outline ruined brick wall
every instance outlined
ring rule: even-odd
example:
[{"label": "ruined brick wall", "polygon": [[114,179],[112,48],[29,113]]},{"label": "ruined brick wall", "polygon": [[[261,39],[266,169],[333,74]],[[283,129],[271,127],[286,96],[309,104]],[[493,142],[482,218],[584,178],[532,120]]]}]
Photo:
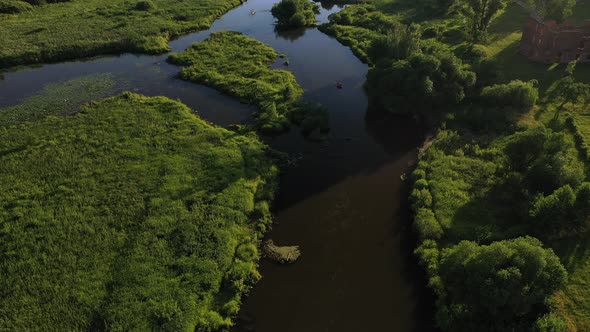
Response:
[{"label": "ruined brick wall", "polygon": [[580,62],[590,62],[590,21],[585,22],[582,26],[576,26],[567,22],[559,25],[554,21],[543,22],[530,16],[525,26],[520,46],[520,53],[530,59],[534,61],[546,63],[567,63],[577,59]]}]

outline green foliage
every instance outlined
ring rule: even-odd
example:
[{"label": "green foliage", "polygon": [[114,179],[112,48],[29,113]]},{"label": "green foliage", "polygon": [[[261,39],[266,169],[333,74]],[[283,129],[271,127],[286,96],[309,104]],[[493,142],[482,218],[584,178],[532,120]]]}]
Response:
[{"label": "green foliage", "polygon": [[386,61],[406,59],[413,54],[420,51],[420,27],[416,25],[407,26],[396,22],[393,28],[384,35],[374,39],[367,53],[373,63],[377,63],[384,60]]},{"label": "green foliage", "polygon": [[[126,52],[155,53],[162,53],[170,50],[168,43],[168,39],[193,31],[208,28],[215,19],[232,8],[241,4],[244,0],[201,0],[195,1],[167,0],[127,1],[97,0],[72,0],[72,1],[40,6],[34,6],[29,10],[16,14],[5,15],[0,13],[2,28],[0,35],[0,68],[18,65],[60,61],[103,54],[113,54]],[[0,0],[0,9],[7,3],[30,9],[19,1]],[[144,10],[134,10],[138,5]]]},{"label": "green foliage", "polygon": [[213,33],[209,38],[202,42],[194,44],[182,53],[171,55],[167,61],[183,67],[180,75],[183,79],[210,86],[236,97],[246,103],[257,105],[259,109],[256,119],[255,124],[258,129],[265,133],[273,134],[282,132],[289,128],[292,122],[302,124],[303,133],[308,133],[317,128],[323,131],[328,131],[328,114],[326,109],[320,106],[311,106],[300,101],[303,91],[290,71],[279,69],[271,69],[269,65],[276,60],[278,55],[272,48],[256,40],[235,32],[226,31]]},{"label": "green foliage", "polygon": [[461,102],[466,97],[466,91],[475,84],[475,74],[468,69],[458,58],[447,52],[438,52],[434,54],[415,53],[406,59],[395,62],[390,66],[373,68],[369,72],[367,79],[368,94],[373,102],[388,111],[406,113],[432,112],[433,108],[455,105]]},{"label": "green foliage", "polygon": [[550,135],[550,131],[543,126],[539,126],[534,128],[520,132],[514,134],[510,140],[506,145],[505,150],[507,158],[508,157],[510,165],[517,171],[524,172],[541,156],[544,150],[548,135]]},{"label": "green foliage", "polygon": [[530,191],[535,192],[549,193],[565,185],[576,187],[584,180],[584,165],[579,159],[572,142],[567,140],[564,134],[540,126],[521,132],[517,133],[510,137],[505,147],[505,151],[511,167],[515,170],[523,173],[527,184]]},{"label": "green foliage", "polygon": [[273,5],[271,12],[273,16],[277,19],[278,28],[295,28],[315,25],[316,21],[315,15],[320,13],[320,6],[317,4],[308,0],[281,0],[280,2]]},{"label": "green foliage", "polygon": [[586,142],[582,129],[574,117],[568,116],[565,121],[567,128],[572,132],[576,146],[580,152],[581,158],[586,162],[590,161],[590,148]]},{"label": "green foliage", "polygon": [[545,315],[540,318],[535,322],[534,331],[537,332],[568,332],[567,323],[564,319],[552,313],[550,313]]},{"label": "green foliage", "polygon": [[576,2],[575,0],[528,0],[524,2],[529,9],[535,11],[542,19],[547,21],[554,20],[559,22],[563,22],[567,18],[572,15],[574,6],[575,6]]},{"label": "green foliage", "polygon": [[[401,58],[405,53],[414,51],[414,47],[419,44],[418,34],[419,34],[418,26],[409,27],[402,24],[396,19],[379,11],[372,5],[357,5],[355,6],[349,6],[342,10],[329,16],[329,23],[321,25],[319,29],[324,32],[335,37],[343,44],[350,47],[356,56],[365,62],[372,62],[380,58],[385,58],[387,54],[397,55]],[[369,52],[373,53],[369,57]]]},{"label": "green foliage", "polygon": [[199,118],[186,106],[163,97],[152,98],[126,93],[121,96],[87,104],[81,113],[67,117],[48,116],[42,120],[0,128],[0,287],[5,290],[0,301],[0,329],[19,331],[29,330],[66,331],[103,329],[107,330],[210,331],[228,328],[241,296],[260,276],[256,270],[258,234],[256,220],[269,210],[261,201],[272,197],[277,171],[269,159],[266,146],[253,134],[245,136],[212,126]]},{"label": "green foliage", "polygon": [[426,240],[428,239],[437,240],[441,238],[443,234],[443,230],[431,209],[423,208],[418,208],[416,212],[415,221],[414,225],[416,229],[417,234],[419,234],[421,240]]},{"label": "green foliage", "polygon": [[489,245],[481,245],[468,241],[462,241],[458,245],[442,250],[439,272],[446,295],[441,299],[437,319],[439,325],[445,330],[460,331],[474,330],[485,331],[511,330],[520,326],[528,319],[527,315],[532,312],[535,306],[543,304],[548,296],[564,285],[567,279],[567,272],[557,257],[551,249],[545,249],[539,240],[529,237],[522,237],[517,239],[494,242]]},{"label": "green foliage", "polygon": [[531,216],[534,220],[535,224],[542,233],[552,233],[568,226],[574,220],[573,215],[573,208],[576,200],[576,196],[572,188],[568,185],[560,188],[551,194],[545,197],[541,197],[535,202],[531,211]]},{"label": "green foliage", "polygon": [[547,196],[540,196],[534,203],[530,213],[532,217],[538,231],[554,238],[564,232],[568,233],[585,231],[588,226],[588,222],[590,218],[590,183],[586,182],[579,186],[576,192],[568,185],[563,186]]},{"label": "green foliage", "polygon": [[481,93],[481,97],[484,103],[489,106],[504,107],[510,107],[528,109],[534,106],[539,96],[535,81],[527,82],[516,80],[506,84],[498,84],[485,87]]},{"label": "green foliage", "polygon": [[135,8],[137,10],[143,11],[147,11],[155,9],[155,7],[154,3],[148,0],[141,0],[136,3]]},{"label": "green foliage", "polygon": [[410,196],[410,200],[412,204],[413,209],[416,210],[423,208],[430,208],[432,205],[433,200],[429,190],[427,189],[415,189],[411,192]]},{"label": "green foliage", "polygon": [[0,0],[0,14],[4,13],[5,14],[14,14],[32,10],[32,6],[29,3],[17,0]]},{"label": "green foliage", "polygon": [[488,29],[492,20],[498,16],[508,3],[506,0],[458,0],[455,4],[458,11],[467,21],[471,34],[472,39],[475,41],[483,40],[485,37]]},{"label": "green foliage", "polygon": [[571,62],[566,69],[566,74],[560,79],[554,82],[547,91],[547,100],[550,100],[553,104],[558,105],[554,119],[558,119],[560,113],[566,104],[571,103],[575,106],[576,104],[587,105],[590,101],[590,84],[578,82],[574,76],[574,73],[576,62]]}]

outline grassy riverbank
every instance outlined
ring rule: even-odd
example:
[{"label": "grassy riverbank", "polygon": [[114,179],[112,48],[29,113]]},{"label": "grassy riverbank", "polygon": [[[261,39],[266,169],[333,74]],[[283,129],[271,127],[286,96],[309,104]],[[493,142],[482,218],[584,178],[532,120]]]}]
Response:
[{"label": "grassy riverbank", "polygon": [[[429,8],[440,3],[426,1],[374,0],[371,5],[351,6],[334,16],[320,28],[350,47],[359,58],[372,65],[366,88],[373,104],[390,111],[408,113],[435,120],[437,133],[432,149],[422,156],[413,177],[412,206],[415,213],[415,227],[421,243],[416,252],[430,276],[429,286],[437,295],[437,324],[446,331],[491,331],[507,329],[543,331],[584,331],[590,329],[590,293],[587,281],[590,274],[590,253],[588,249],[590,222],[587,176],[590,127],[584,105],[569,104],[556,118],[555,113],[560,108],[549,88],[564,75],[565,65],[547,65],[532,63],[519,55],[517,49],[527,14],[521,7],[510,5],[493,21],[486,37],[474,45],[470,41],[465,22],[456,12]],[[452,103],[438,103],[437,93],[449,87],[435,78],[442,72],[446,82],[456,78],[457,70],[444,70],[452,63],[462,70],[475,73],[477,79],[472,86],[462,79],[457,81],[463,90]],[[590,66],[578,64],[574,77],[580,82],[590,82]],[[574,9],[574,20],[580,21],[590,6],[579,2]],[[542,275],[551,275],[550,281],[537,279]],[[518,302],[510,298],[517,293]]]},{"label": "grassy riverbank", "polygon": [[126,52],[149,53],[161,53],[169,51],[168,41],[172,38],[189,32],[208,28],[214,20],[232,8],[241,4],[244,0],[200,0],[184,1],[152,0],[130,1],[90,0],[74,0],[67,2],[43,4],[19,13],[7,14],[0,13],[0,21],[2,25],[0,36],[0,68],[19,65],[61,61],[105,54],[116,54]]},{"label": "grassy riverbank", "polygon": [[0,129],[0,269],[1,273],[0,330],[157,330],[172,331],[219,330],[231,326],[231,318],[238,310],[241,296],[260,276],[256,270],[259,255],[257,249],[259,239],[270,223],[268,204],[275,188],[277,171],[268,157],[267,147],[253,134],[241,135],[207,124],[181,103],[162,97],[147,97],[126,93],[120,96],[88,104],[76,115],[64,117],[40,117]]},{"label": "grassy riverbank", "polygon": [[301,123],[304,132],[309,132],[317,128],[327,130],[327,113],[321,108],[303,104],[299,101],[303,94],[303,90],[292,73],[283,69],[274,69],[270,66],[280,57],[277,52],[265,44],[236,32],[225,31],[214,33],[203,42],[194,44],[182,53],[170,55],[168,62],[184,67],[179,75],[183,79],[210,86],[238,98],[245,103],[256,105],[260,108],[256,118],[256,127],[265,133],[279,133],[289,128],[291,122]]}]

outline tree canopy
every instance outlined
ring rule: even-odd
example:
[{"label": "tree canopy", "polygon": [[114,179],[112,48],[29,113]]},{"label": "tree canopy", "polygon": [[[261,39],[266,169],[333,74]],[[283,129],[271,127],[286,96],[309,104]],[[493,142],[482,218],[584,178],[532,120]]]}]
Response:
[{"label": "tree canopy", "polygon": [[554,20],[560,22],[564,21],[566,18],[572,14],[573,8],[576,3],[576,0],[526,0],[525,2],[527,7],[544,20]]},{"label": "tree canopy", "polygon": [[308,0],[283,0],[280,2],[275,4],[271,11],[273,16],[277,19],[278,27],[281,28],[292,28],[315,25],[316,19],[315,15],[320,12],[320,6],[317,4]]},{"label": "tree canopy", "polygon": [[466,20],[473,40],[477,41],[483,39],[493,19],[505,8],[508,3],[508,0],[459,0],[454,4],[458,11]]},{"label": "tree canopy", "polygon": [[448,330],[497,331],[514,327],[527,318],[527,314],[531,312],[534,306],[543,303],[547,297],[564,284],[567,278],[567,272],[551,249],[545,249],[540,241],[531,237],[521,237],[516,239],[494,242],[489,245],[479,245],[475,242],[465,241],[442,251],[439,271],[445,295],[441,300],[444,304],[439,308],[438,319],[439,324]]}]

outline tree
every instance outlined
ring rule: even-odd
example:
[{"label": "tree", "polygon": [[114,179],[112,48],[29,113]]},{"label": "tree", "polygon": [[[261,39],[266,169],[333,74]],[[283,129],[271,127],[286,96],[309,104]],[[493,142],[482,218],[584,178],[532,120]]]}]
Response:
[{"label": "tree", "polygon": [[389,66],[377,67],[370,69],[367,80],[367,92],[372,102],[385,109],[394,112],[413,112],[430,111],[436,107],[443,107],[460,103],[465,98],[466,90],[475,85],[475,74],[468,69],[457,57],[448,52],[437,52],[433,54],[416,53],[404,60],[397,61]]},{"label": "tree", "polygon": [[470,32],[474,41],[479,41],[484,37],[491,22],[506,6],[508,2],[507,0],[459,0],[456,5],[459,12],[467,21],[469,26]]},{"label": "tree", "polygon": [[590,216],[590,183],[584,181],[577,190],[576,195],[576,200],[574,204],[574,210],[576,215],[575,220],[576,226],[580,227],[583,229],[587,227]]},{"label": "tree", "polygon": [[569,185],[575,188],[584,180],[584,164],[577,156],[573,143],[569,141],[563,133],[555,132],[542,126],[538,126],[515,134],[510,137],[504,150],[508,159],[509,166],[514,170],[523,174],[528,190],[533,193],[543,193],[548,194],[565,185]]},{"label": "tree", "polygon": [[526,0],[526,6],[536,14],[543,20],[554,20],[559,22],[563,22],[566,18],[572,14],[573,7],[576,3],[576,0]]},{"label": "tree", "polygon": [[484,331],[517,330],[513,326],[532,325],[533,321],[529,321],[534,306],[542,305],[546,298],[566,282],[567,273],[559,259],[551,249],[544,249],[540,240],[530,237],[521,237],[516,239],[494,242],[489,245],[482,245],[469,241],[462,241],[456,246],[444,249],[441,255],[439,272],[444,292],[437,315],[438,324],[445,330],[454,331]]},{"label": "tree", "polygon": [[574,219],[574,205],[576,201],[576,196],[572,188],[568,185],[560,188],[550,195],[544,197],[540,197],[534,204],[530,213],[535,223],[535,229],[545,234],[551,234],[564,228]]},{"label": "tree", "polygon": [[481,94],[481,100],[489,106],[513,107],[529,109],[531,107],[535,104],[538,98],[538,90],[536,87],[537,81],[524,82],[519,80],[515,80],[505,84],[500,84],[484,87]]},{"label": "tree", "polygon": [[314,25],[316,21],[315,15],[319,13],[321,7],[317,4],[306,0],[282,0],[282,1],[274,5],[271,11],[273,16],[277,19],[279,28],[293,28]]},{"label": "tree", "polygon": [[392,60],[399,60],[408,58],[411,55],[420,51],[420,27],[414,24],[410,25],[405,25],[396,21],[393,28],[385,35],[375,38],[367,52],[368,55],[375,64],[381,59]]},{"label": "tree", "polygon": [[575,79],[574,74],[576,63],[576,61],[569,63],[562,78],[553,83],[547,92],[547,99],[558,105],[557,109],[554,116],[554,119],[558,119],[560,113],[566,104],[570,103],[575,104],[580,103],[587,104],[590,100],[590,85],[585,83],[579,82]]}]

